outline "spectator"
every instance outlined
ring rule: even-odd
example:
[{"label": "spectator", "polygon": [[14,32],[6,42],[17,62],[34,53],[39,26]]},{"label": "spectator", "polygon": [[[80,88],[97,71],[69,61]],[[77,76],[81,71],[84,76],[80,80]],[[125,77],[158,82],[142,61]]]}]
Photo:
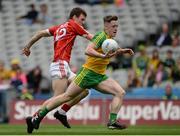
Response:
[{"label": "spectator", "polygon": [[11,74],[9,70],[5,68],[4,62],[1,60],[0,61],[0,85],[9,85],[10,83]]},{"label": "spectator", "polygon": [[11,63],[11,76],[15,75],[16,71],[20,68],[20,61],[17,59],[12,59],[10,63]]},{"label": "spectator", "polygon": [[169,79],[167,78],[169,77],[168,74],[168,72],[166,71],[162,62],[161,61],[158,65],[157,71],[155,77],[155,86],[159,87],[162,82]]},{"label": "spectator", "polygon": [[179,57],[176,62],[176,64],[172,71],[172,76],[173,82],[177,82],[180,81],[180,57]]},{"label": "spectator", "polygon": [[128,75],[127,86],[126,88],[130,89],[134,87],[141,87],[141,85],[142,85],[140,80],[136,73],[133,69],[129,69],[128,71]]},{"label": "spectator", "polygon": [[175,60],[173,58],[173,54],[172,50],[168,50],[167,53],[166,60],[165,58],[164,65],[166,72],[167,70],[168,76],[168,81],[170,78],[171,82],[173,80],[172,73],[173,69],[175,66]]},{"label": "spectator", "polygon": [[28,89],[32,89],[33,94],[42,93],[49,93],[50,91],[50,87],[51,89],[50,85],[50,81],[48,80],[49,79],[43,76],[41,68],[38,66],[36,67],[30,71],[27,75],[28,83]]},{"label": "spectator", "polygon": [[[118,7],[119,7],[123,6],[126,1],[124,0],[114,0],[114,4]],[[111,0],[111,1],[112,1],[113,0]]]},{"label": "spectator", "polygon": [[88,0],[74,0],[75,3],[80,4],[87,4],[88,2]]},{"label": "spectator", "polygon": [[41,24],[52,24],[53,22],[53,18],[49,16],[51,15],[48,14],[48,6],[45,4],[41,4],[40,7],[40,13],[39,11],[37,22]]},{"label": "spectator", "polygon": [[42,71],[40,67],[38,66],[36,67],[30,71],[27,75],[28,85],[28,89],[32,89],[33,94],[35,94],[39,92],[40,92],[40,83],[42,79]]},{"label": "spectator", "polygon": [[155,74],[154,67],[153,66],[149,66],[146,70],[144,74],[144,76],[142,81],[143,83],[143,87],[153,87],[153,86],[155,83]]},{"label": "spectator", "polygon": [[26,23],[29,24],[33,24],[37,22],[38,12],[35,8],[35,5],[33,4],[32,3],[29,7],[32,9],[26,13],[28,14],[26,14],[16,18],[18,20],[22,19],[26,19]]},{"label": "spectator", "polygon": [[124,55],[118,55],[116,58],[118,62],[120,68],[126,68],[124,69],[128,68],[132,68],[132,61],[133,57],[131,55],[127,54],[122,54]]},{"label": "spectator", "polygon": [[168,50],[167,53],[167,54],[166,58],[164,62],[164,67],[165,65],[166,70],[168,73],[170,79],[173,80],[172,75],[172,71],[175,66],[175,60],[173,58],[172,54],[173,54],[172,50]]},{"label": "spectator", "polygon": [[108,68],[111,68],[109,69],[115,70],[119,68],[119,65],[116,58],[114,57],[112,57],[110,63],[108,64]]},{"label": "spectator", "polygon": [[169,35],[169,31],[168,24],[164,23],[162,26],[162,31],[160,35],[158,35],[156,39],[154,44],[158,46],[159,47],[161,47],[167,45],[171,45],[172,43],[172,39],[170,33]]},{"label": "spectator", "polygon": [[165,88],[165,95],[163,97],[164,100],[176,100],[179,98],[177,96],[173,94],[172,90],[172,86],[169,84],[167,84]]},{"label": "spectator", "polygon": [[167,67],[171,69],[175,66],[175,60],[173,58],[173,54],[172,50],[169,50],[168,49],[167,54],[166,58],[164,62],[164,66]]},{"label": "spectator", "polygon": [[179,34],[180,33],[176,32],[173,37],[172,44],[173,47],[178,47],[180,44],[180,39]]},{"label": "spectator", "polygon": [[27,79],[26,75],[22,70],[20,66],[20,63],[18,59],[13,59],[11,62],[11,84],[17,91],[17,98],[26,99],[33,99],[32,95],[28,92],[27,87]]},{"label": "spectator", "polygon": [[154,73],[157,69],[157,67],[161,60],[160,61],[159,55],[159,51],[156,49],[154,49],[152,53],[152,56],[149,61],[148,67],[154,71]]},{"label": "spectator", "polygon": [[111,4],[115,1],[111,0],[74,0],[76,3],[81,4],[88,4],[92,5],[99,4],[107,4],[105,3],[110,4]]},{"label": "spectator", "polygon": [[144,72],[148,66],[149,60],[149,58],[146,53],[145,47],[141,45],[139,48],[140,53],[139,56],[138,55],[135,59],[134,57],[133,63],[133,67],[137,75],[138,76],[142,78],[142,77],[144,73]]}]

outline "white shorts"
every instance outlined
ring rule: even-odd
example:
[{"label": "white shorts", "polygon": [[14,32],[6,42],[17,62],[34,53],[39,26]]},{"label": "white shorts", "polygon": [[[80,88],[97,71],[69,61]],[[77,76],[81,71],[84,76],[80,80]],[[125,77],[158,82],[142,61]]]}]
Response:
[{"label": "white shorts", "polygon": [[75,77],[75,73],[72,72],[70,68],[68,63],[67,62],[63,60],[60,60],[56,62],[52,62],[50,66],[50,70],[49,71],[52,79],[58,79],[67,78],[68,80],[74,77]]}]

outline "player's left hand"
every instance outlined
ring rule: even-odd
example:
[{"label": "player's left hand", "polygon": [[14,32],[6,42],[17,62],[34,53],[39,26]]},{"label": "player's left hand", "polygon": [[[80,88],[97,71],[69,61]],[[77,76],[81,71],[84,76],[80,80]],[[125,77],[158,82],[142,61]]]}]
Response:
[{"label": "player's left hand", "polygon": [[26,55],[28,57],[29,56],[31,52],[29,48],[25,47],[22,49],[22,54]]},{"label": "player's left hand", "polygon": [[126,49],[126,53],[129,53],[130,55],[134,55],[134,53],[132,49]]}]

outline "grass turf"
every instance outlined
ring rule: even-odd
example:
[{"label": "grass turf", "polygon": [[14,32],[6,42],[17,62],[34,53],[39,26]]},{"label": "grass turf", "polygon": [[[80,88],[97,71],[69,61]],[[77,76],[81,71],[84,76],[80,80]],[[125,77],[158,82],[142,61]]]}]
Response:
[{"label": "grass turf", "polygon": [[[124,130],[110,130],[103,126],[98,125],[94,126],[87,125],[89,126],[78,125],[74,125],[71,129],[67,129],[60,125],[42,125],[38,131],[34,130],[32,135],[180,135],[180,126],[130,126],[128,129]],[[26,135],[26,125],[13,125],[1,124],[0,127],[0,135]]]}]

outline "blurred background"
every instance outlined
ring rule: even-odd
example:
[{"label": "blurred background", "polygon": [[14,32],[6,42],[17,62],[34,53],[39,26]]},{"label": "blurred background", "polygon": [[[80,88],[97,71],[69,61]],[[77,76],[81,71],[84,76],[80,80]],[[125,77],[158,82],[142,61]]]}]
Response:
[{"label": "blurred background", "polygon": [[[0,29],[1,33],[0,38],[0,123],[23,123],[25,117],[32,114],[44,100],[52,96],[51,80],[49,74],[49,65],[53,57],[53,38],[44,38],[39,41],[33,46],[31,55],[27,58],[21,54],[21,50],[25,45],[30,37],[37,31],[55,25],[65,22],[68,18],[71,9],[75,7],[81,7],[87,12],[86,29],[94,34],[103,29],[103,17],[106,15],[117,15],[119,18],[119,24],[118,33],[116,39],[122,48],[132,48],[136,54],[132,57],[128,55],[118,56],[112,59],[107,70],[107,75],[118,81],[122,87],[126,90],[126,94],[123,107],[119,113],[120,119],[132,125],[141,124],[176,124],[180,125],[180,49],[180,0],[0,0]],[[103,124],[107,121],[111,96],[107,95],[101,94],[91,89],[88,97],[78,105],[72,108],[68,116],[72,124]],[[84,50],[88,44],[87,40],[77,37],[72,53],[71,62],[71,68],[76,73],[85,60]],[[45,123],[56,123],[50,114],[45,121]]]}]

